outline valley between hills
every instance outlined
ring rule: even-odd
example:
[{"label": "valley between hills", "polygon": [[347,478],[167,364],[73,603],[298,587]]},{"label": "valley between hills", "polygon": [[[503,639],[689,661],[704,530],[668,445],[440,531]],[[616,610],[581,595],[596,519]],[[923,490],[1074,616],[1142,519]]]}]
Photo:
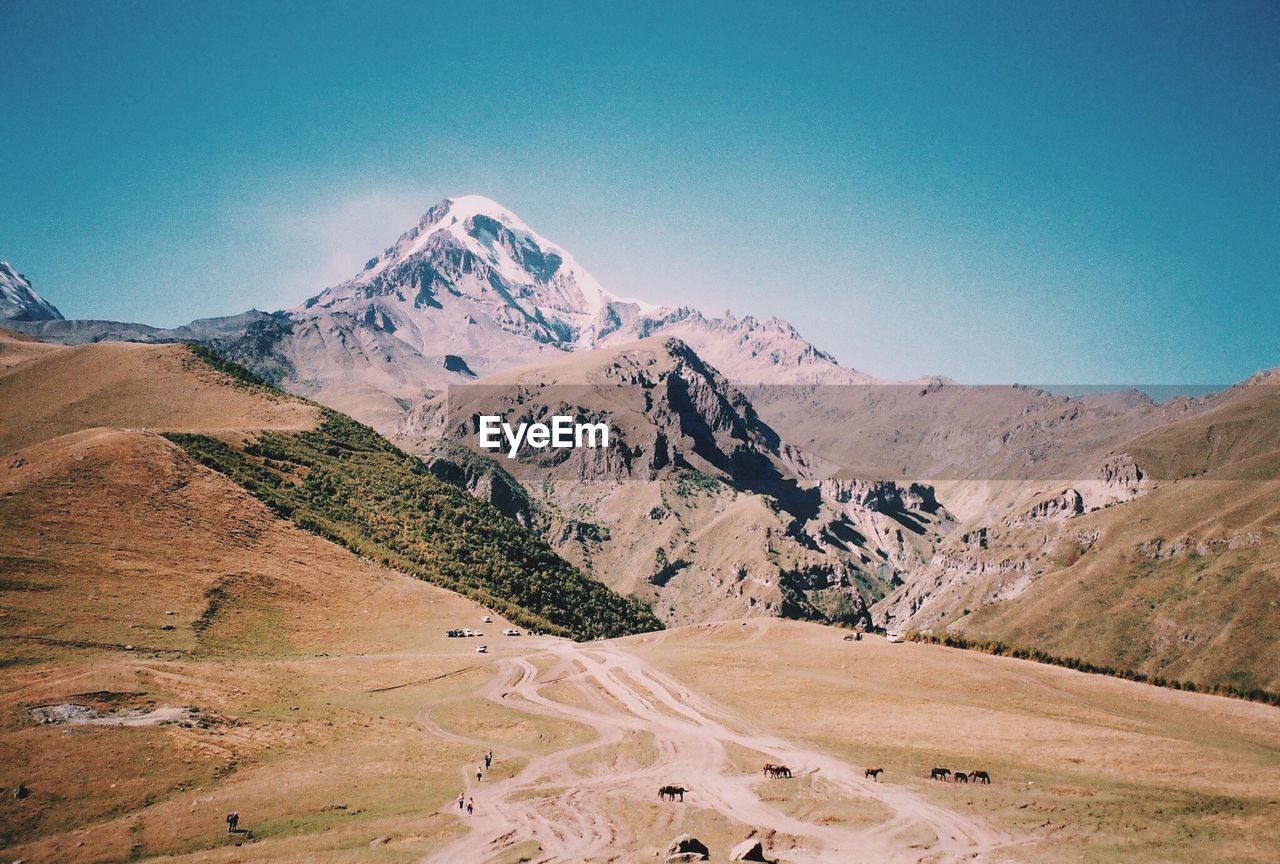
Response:
[{"label": "valley between hills", "polygon": [[[8,263],[0,273],[9,327],[53,344],[197,342],[283,390],[365,423],[425,463],[433,477],[491,506],[593,580],[645,605],[667,627],[762,616],[920,634],[922,638],[1022,654],[1184,687],[1275,701],[1280,690],[1280,549],[1280,402],[1275,371],[1264,371],[1214,394],[1155,402],[1136,389],[1068,396],[1022,385],[964,386],[942,377],[890,383],[841,365],[782,320],[706,315],[692,307],[664,307],[611,294],[573,256],[496,202],[472,195],[444,199],[354,276],[288,309],[198,320],[174,329],[110,321],[66,320]],[[562,458],[529,452],[512,461],[475,449],[476,417],[488,411],[530,420],[562,410],[580,419],[607,420],[624,446]]]},{"label": "valley between hills", "polygon": [[[663,628],[639,604],[556,555],[539,534],[342,415],[264,384],[202,348],[110,342],[67,347],[7,334],[0,338],[0,521],[4,565],[0,607],[3,786],[0,845],[11,859],[33,861],[650,861],[684,833],[706,844],[717,861],[746,840],[777,861],[1273,861],[1280,849],[1275,813],[1280,794],[1280,717],[1271,705],[1174,690],[955,648],[852,637],[852,629],[763,615]],[[936,766],[990,773],[991,785],[929,780]],[[388,476],[420,516],[410,522],[375,482]],[[1153,438],[1146,462],[1178,452]],[[684,786],[683,800],[658,800],[661,785]],[[764,762],[787,765],[791,776],[763,777]],[[458,627],[484,631],[479,639],[446,636]],[[222,817],[239,812],[239,831],[228,834]],[[456,805],[460,793],[475,802],[470,817]],[[360,501],[385,494],[384,507],[361,508]]]}]

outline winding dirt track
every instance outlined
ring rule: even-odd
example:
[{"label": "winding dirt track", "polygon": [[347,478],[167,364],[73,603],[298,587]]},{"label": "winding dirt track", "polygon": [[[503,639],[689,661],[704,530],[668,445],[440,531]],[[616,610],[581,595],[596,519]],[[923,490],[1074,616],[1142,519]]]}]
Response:
[{"label": "winding dirt track", "polygon": [[[598,737],[588,743],[529,758],[527,766],[514,777],[472,788],[478,808],[464,837],[424,859],[424,864],[488,861],[511,847],[533,839],[542,849],[532,860],[541,863],[632,860],[636,855],[618,857],[623,850],[640,851],[620,819],[612,818],[622,798],[653,805],[659,786],[677,782],[690,788],[685,800],[743,824],[798,838],[802,846],[785,853],[788,860],[812,862],[991,862],[1004,860],[999,851],[1018,842],[971,817],[933,804],[906,788],[864,780],[861,769],[751,728],[732,712],[699,695],[619,646],[599,643],[582,645],[556,640],[544,652],[556,661],[543,674],[524,656],[498,661],[499,674],[477,694],[522,712],[588,725]],[[728,742],[764,753],[770,761],[788,765],[798,778],[809,775],[827,798],[872,799],[891,814],[887,821],[867,829],[801,821],[774,808],[757,793],[762,777],[735,772],[725,753]],[[652,733],[658,757],[641,768],[587,775],[573,768],[571,758],[642,732]],[[570,703],[550,700],[540,691],[553,681],[573,685],[575,699]],[[418,715],[419,723],[436,735],[459,739],[434,723],[426,707]]]}]

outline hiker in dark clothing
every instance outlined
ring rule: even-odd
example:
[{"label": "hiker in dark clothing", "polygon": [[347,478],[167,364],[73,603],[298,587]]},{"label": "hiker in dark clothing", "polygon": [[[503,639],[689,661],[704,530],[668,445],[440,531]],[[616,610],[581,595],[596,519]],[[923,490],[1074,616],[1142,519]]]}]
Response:
[{"label": "hiker in dark clothing", "polygon": [[457,800],[459,810],[462,810],[464,808],[465,798],[465,794],[460,794]]},{"label": "hiker in dark clothing", "polygon": [[484,761],[485,768],[486,770],[491,767],[493,756],[492,751],[488,751],[490,752],[485,756]]},{"label": "hiker in dark clothing", "polygon": [[233,812],[226,815],[226,820],[228,833],[235,833],[237,829],[239,816],[238,812]]},{"label": "hiker in dark clothing", "polygon": [[476,777],[477,782],[481,781],[482,777],[482,769],[477,768]]},{"label": "hiker in dark clothing", "polygon": [[474,799],[472,798],[468,800],[466,808],[468,816],[473,815],[474,811]]}]

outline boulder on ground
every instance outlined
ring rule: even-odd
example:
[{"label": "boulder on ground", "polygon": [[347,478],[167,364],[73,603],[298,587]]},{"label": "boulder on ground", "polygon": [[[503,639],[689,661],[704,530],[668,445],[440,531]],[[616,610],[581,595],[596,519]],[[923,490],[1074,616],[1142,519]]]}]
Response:
[{"label": "boulder on ground", "polygon": [[730,861],[766,862],[763,845],[759,840],[749,838],[736,846],[730,853]]},{"label": "boulder on ground", "polygon": [[710,860],[709,848],[698,839],[688,834],[683,834],[674,839],[668,847],[666,861],[670,864],[677,864],[677,862],[689,862]]}]

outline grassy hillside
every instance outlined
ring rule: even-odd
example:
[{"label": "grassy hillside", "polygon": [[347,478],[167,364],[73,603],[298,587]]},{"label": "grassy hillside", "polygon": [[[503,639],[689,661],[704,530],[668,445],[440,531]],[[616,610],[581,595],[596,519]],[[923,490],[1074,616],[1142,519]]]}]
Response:
[{"label": "grassy hillside", "polygon": [[1059,544],[1060,566],[1052,568],[1013,602],[990,604],[958,619],[959,629],[969,638],[996,639],[1157,677],[1193,682],[1200,688],[1235,693],[1263,690],[1280,693],[1280,557],[1280,484],[1192,479],[1179,480],[1124,506],[1080,517],[1072,527],[1081,532],[1097,531],[1101,537],[1093,548],[1074,552],[1066,539]]},{"label": "grassy hillside", "polygon": [[[0,754],[0,790],[0,860],[78,864],[147,860],[408,863],[461,830],[444,808],[458,792],[460,766],[474,766],[486,748],[426,734],[414,717],[425,701],[448,700],[489,680],[488,664],[536,639],[490,639],[492,655],[474,654],[475,640],[446,639],[445,628],[479,625],[487,609],[459,595],[366,560],[274,516],[263,503],[154,433],[96,427],[38,443],[0,460]],[[37,706],[74,705],[98,715],[97,723],[41,722]],[[253,836],[227,834],[222,816],[239,810]],[[370,849],[371,839],[394,835],[398,845]],[[499,615],[486,634],[511,625]],[[151,711],[134,725],[112,724]],[[21,800],[12,794],[21,783],[29,790]]]},{"label": "grassy hillside", "polygon": [[233,444],[209,435],[171,433],[167,436],[202,463],[230,477],[284,517],[363,556],[472,597],[528,627],[581,639],[609,637],[657,629],[662,626],[642,602],[622,597],[561,559],[531,532],[501,515],[498,511],[434,477],[421,461],[399,450],[371,429],[341,414],[325,410],[319,428],[306,432],[265,434]]},{"label": "grassy hillside", "polygon": [[[0,370],[0,454],[87,428],[110,427],[192,432],[238,429],[302,430],[313,427],[319,420],[319,407],[268,387],[229,386],[237,380],[197,358],[185,345],[171,344],[96,343],[67,347],[33,343],[46,350],[24,355],[27,360]],[[32,343],[20,343],[0,335],[0,347],[6,355],[16,345],[25,352]]]}]

